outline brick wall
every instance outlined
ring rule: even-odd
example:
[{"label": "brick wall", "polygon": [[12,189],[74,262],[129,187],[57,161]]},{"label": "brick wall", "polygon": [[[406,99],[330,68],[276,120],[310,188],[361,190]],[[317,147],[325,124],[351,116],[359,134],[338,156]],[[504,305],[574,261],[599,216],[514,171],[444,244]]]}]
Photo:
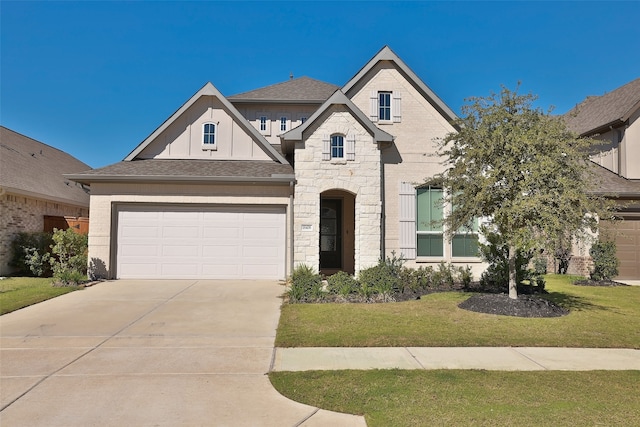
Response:
[{"label": "brick wall", "polygon": [[10,273],[11,269],[8,264],[12,256],[10,245],[15,235],[20,232],[38,232],[43,231],[45,215],[60,216],[68,216],[85,217],[89,215],[89,210],[86,206],[85,208],[58,203],[8,193],[0,196],[0,275],[6,275]]}]

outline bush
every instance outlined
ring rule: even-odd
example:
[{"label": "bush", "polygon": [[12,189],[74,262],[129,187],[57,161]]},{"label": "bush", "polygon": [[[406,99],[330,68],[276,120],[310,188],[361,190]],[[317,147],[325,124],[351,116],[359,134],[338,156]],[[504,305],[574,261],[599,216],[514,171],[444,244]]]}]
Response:
[{"label": "bush", "polygon": [[328,285],[327,289],[330,294],[336,294],[341,296],[346,297],[351,294],[356,293],[358,289],[358,283],[354,277],[343,271],[340,271],[327,278]]},{"label": "bush", "polygon": [[[498,233],[488,232],[485,234],[488,244],[480,244],[480,253],[483,260],[489,263],[487,270],[481,275],[480,284],[484,288],[496,286],[508,288],[509,278],[509,247]],[[530,273],[527,267],[533,255],[531,251],[525,251],[518,249],[516,253],[516,283],[519,284],[524,280],[529,279]]]},{"label": "bush", "polygon": [[87,280],[87,255],[88,239],[87,235],[77,233],[71,229],[64,230],[54,229],[53,237],[53,245],[51,246],[52,256],[50,260],[53,272],[54,281],[58,284],[64,286],[75,286]]},{"label": "bush", "polygon": [[618,269],[619,263],[616,254],[616,247],[614,242],[606,242],[598,241],[590,248],[590,254],[593,259],[594,265],[594,269],[591,273],[591,279],[599,281],[602,280],[609,280],[618,275],[619,271]]},{"label": "bush", "polygon": [[23,232],[19,232],[14,238],[11,243],[12,255],[9,265],[18,268],[17,274],[25,276],[51,277],[51,269],[48,260],[50,252],[50,247],[53,243],[52,234],[44,232],[35,232],[31,233]]},{"label": "bush", "polygon": [[[360,295],[367,299],[376,294],[381,295],[386,302],[389,299],[392,293],[399,291],[399,278],[394,275],[394,270],[386,263],[381,261],[376,266],[361,270],[358,277],[358,281],[360,285],[359,290]],[[401,274],[399,270],[397,274]]]},{"label": "bush", "polygon": [[287,294],[291,303],[302,302],[310,302],[320,300],[324,297],[324,292],[322,289],[322,279],[320,275],[316,273],[313,268],[304,264],[299,264],[294,270],[289,280],[290,289],[288,290]]}]

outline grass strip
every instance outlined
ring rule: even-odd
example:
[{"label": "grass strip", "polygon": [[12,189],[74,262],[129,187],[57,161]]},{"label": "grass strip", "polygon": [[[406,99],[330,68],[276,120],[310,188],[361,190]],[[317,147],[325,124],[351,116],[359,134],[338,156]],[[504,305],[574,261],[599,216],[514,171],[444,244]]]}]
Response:
[{"label": "grass strip", "polygon": [[8,313],[30,305],[38,303],[82,288],[78,287],[54,287],[50,278],[13,277],[0,280],[0,315]]},{"label": "grass strip", "polygon": [[589,287],[572,285],[574,277],[551,275],[547,278],[547,298],[570,310],[570,315],[557,318],[523,318],[476,313],[458,308],[458,304],[471,296],[467,293],[449,292],[429,294],[419,300],[393,303],[367,304],[283,304],[276,340],[276,347],[301,347],[442,346],[537,346],[564,347],[640,348],[640,287],[623,286],[617,287]]},{"label": "grass strip", "polygon": [[445,370],[427,371],[376,370],[372,371],[339,371],[273,372],[269,374],[271,382],[279,392],[290,399],[327,410],[364,415],[368,426],[440,426],[463,425],[486,426],[569,426],[592,425],[623,426],[640,425],[640,400],[637,396],[640,371],[601,371],[569,372],[565,371],[513,372]]}]

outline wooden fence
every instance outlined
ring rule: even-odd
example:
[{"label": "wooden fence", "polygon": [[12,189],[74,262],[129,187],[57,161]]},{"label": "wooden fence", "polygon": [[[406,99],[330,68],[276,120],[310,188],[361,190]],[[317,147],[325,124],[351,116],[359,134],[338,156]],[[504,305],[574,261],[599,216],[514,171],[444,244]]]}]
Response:
[{"label": "wooden fence", "polygon": [[44,215],[44,232],[53,232],[53,228],[67,230],[65,229],[71,228],[78,233],[83,234],[88,234],[89,230],[89,217],[55,216]]}]

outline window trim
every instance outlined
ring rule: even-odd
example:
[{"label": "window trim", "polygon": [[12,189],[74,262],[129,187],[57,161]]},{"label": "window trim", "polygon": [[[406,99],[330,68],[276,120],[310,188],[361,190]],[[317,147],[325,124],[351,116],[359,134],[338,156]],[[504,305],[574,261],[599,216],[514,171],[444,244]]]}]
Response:
[{"label": "window trim", "polygon": [[[201,143],[203,150],[217,150],[217,143],[218,123],[216,122],[209,121],[202,124]],[[213,142],[207,142],[207,137],[209,135],[213,138]],[[207,132],[207,127],[212,126],[214,132]]]},{"label": "window trim", "polygon": [[265,136],[271,136],[271,120],[269,115],[265,112],[258,112],[256,115],[257,128],[260,133]]},{"label": "window trim", "polygon": [[[425,186],[415,187],[415,246],[416,262],[439,262],[445,260],[455,263],[466,262],[470,263],[481,262],[480,254],[474,255],[454,255],[453,244],[453,239],[458,236],[474,236],[479,243],[481,239],[481,235],[479,231],[481,219],[475,218],[472,231],[466,230],[460,230],[452,235],[450,239],[446,239],[446,227],[443,225],[440,230],[420,230],[419,211],[420,204],[418,202],[419,190],[427,188],[432,189],[438,189],[442,191],[442,197],[444,197],[444,192],[440,186]],[[418,235],[437,235],[442,236],[442,255],[420,255],[418,252],[419,248],[418,241]],[[447,211],[451,207],[444,205],[441,209],[441,214],[444,219]]]},{"label": "window trim", "polygon": [[[393,121],[393,113],[392,109],[393,97],[393,91],[378,91],[378,120],[384,123],[388,123]],[[382,105],[382,99],[383,95],[386,99],[388,96],[388,105]],[[384,114],[384,119],[382,112],[388,113],[388,119],[386,114]]]},{"label": "window trim", "polygon": [[[341,134],[337,133],[330,136],[330,160],[337,160],[341,161],[346,159],[345,154],[345,136]],[[338,150],[341,150],[342,156],[334,155],[334,148],[337,154]],[[340,138],[340,145],[338,145],[338,138]],[[337,144],[334,146],[334,138]]]}]

